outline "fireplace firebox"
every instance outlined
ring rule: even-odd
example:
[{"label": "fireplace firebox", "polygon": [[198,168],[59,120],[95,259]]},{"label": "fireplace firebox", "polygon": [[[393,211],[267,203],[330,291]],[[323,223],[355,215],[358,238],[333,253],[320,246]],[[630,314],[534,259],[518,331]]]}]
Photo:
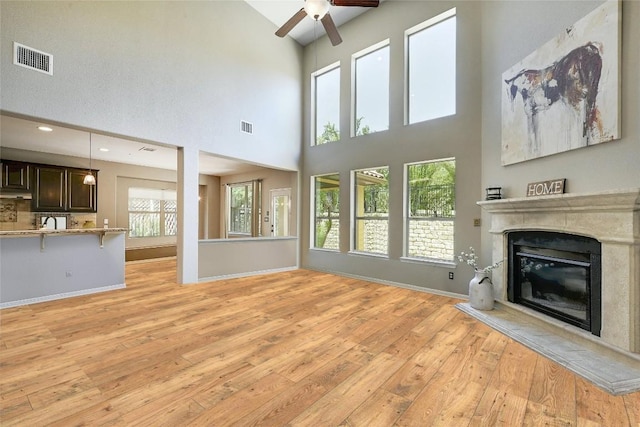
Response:
[{"label": "fireplace firebox", "polygon": [[601,243],[593,238],[573,234],[539,231],[518,231],[508,233],[508,283],[507,292],[509,301],[516,303],[589,331],[596,336],[600,336],[601,324]]}]

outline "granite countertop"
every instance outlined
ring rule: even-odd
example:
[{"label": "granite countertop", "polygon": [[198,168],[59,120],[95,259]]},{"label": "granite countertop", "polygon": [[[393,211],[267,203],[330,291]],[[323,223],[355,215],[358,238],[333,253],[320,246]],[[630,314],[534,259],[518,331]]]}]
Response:
[{"label": "granite countertop", "polygon": [[7,236],[9,237],[22,236],[57,235],[82,234],[97,234],[119,232],[125,232],[129,230],[126,228],[83,228],[79,229],[62,229],[58,230],[46,229],[21,230],[9,231],[0,231],[0,237]]}]

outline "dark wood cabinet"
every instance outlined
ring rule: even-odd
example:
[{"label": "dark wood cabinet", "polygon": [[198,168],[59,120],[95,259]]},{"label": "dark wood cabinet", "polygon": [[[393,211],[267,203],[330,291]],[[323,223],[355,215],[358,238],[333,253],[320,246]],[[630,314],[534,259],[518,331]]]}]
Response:
[{"label": "dark wood cabinet", "polygon": [[1,171],[0,190],[10,193],[19,191],[32,193],[31,210],[35,212],[97,212],[97,191],[98,170],[91,171],[96,179],[96,185],[90,185],[84,184],[84,178],[89,170],[51,165],[30,163],[12,160],[0,159]]},{"label": "dark wood cabinet", "polygon": [[96,178],[96,185],[90,185],[84,184],[84,177],[88,174],[88,170],[69,169],[67,171],[67,210],[75,212],[85,211],[86,212],[96,212],[97,208],[97,171],[91,171]]},{"label": "dark wood cabinet", "polygon": [[36,165],[34,168],[34,183],[35,187],[32,202],[32,209],[35,211],[50,211],[54,212],[66,210],[67,188],[67,171],[65,168],[50,166],[42,166]]},{"label": "dark wood cabinet", "polygon": [[30,190],[30,165],[22,162],[6,161],[2,160],[2,166],[0,188],[8,190]]}]

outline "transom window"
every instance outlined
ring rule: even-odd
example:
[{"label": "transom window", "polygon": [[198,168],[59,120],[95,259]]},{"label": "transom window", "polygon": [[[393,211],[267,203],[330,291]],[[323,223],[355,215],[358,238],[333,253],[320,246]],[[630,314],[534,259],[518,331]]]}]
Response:
[{"label": "transom window", "polygon": [[352,136],[362,135],[375,132],[389,130],[389,56],[390,52],[389,41],[386,40],[358,53],[353,56],[354,80],[354,93],[353,97],[354,103],[352,122]]},{"label": "transom window", "polygon": [[454,8],[405,31],[407,79],[406,84],[407,112],[405,120],[406,125],[456,114],[456,9]]},{"label": "transom window", "polygon": [[325,68],[314,73],[312,80],[313,84],[314,114],[314,133],[313,144],[318,145],[340,140],[340,68],[338,63]]}]

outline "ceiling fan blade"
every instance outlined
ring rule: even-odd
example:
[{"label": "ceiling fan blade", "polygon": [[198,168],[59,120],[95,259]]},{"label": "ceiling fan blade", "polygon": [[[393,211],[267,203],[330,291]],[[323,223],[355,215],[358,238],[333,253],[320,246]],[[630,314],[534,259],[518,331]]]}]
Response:
[{"label": "ceiling fan blade", "polygon": [[379,0],[330,0],[330,3],[335,6],[350,6],[371,7],[378,7],[379,3]]},{"label": "ceiling fan blade", "polygon": [[280,37],[285,37],[298,23],[304,19],[307,15],[303,7],[296,13],[276,31],[275,34]]},{"label": "ceiling fan blade", "polygon": [[326,13],[324,17],[321,20],[325,30],[333,46],[335,46],[341,43],[342,39],[336,27],[334,22],[329,13]]}]

